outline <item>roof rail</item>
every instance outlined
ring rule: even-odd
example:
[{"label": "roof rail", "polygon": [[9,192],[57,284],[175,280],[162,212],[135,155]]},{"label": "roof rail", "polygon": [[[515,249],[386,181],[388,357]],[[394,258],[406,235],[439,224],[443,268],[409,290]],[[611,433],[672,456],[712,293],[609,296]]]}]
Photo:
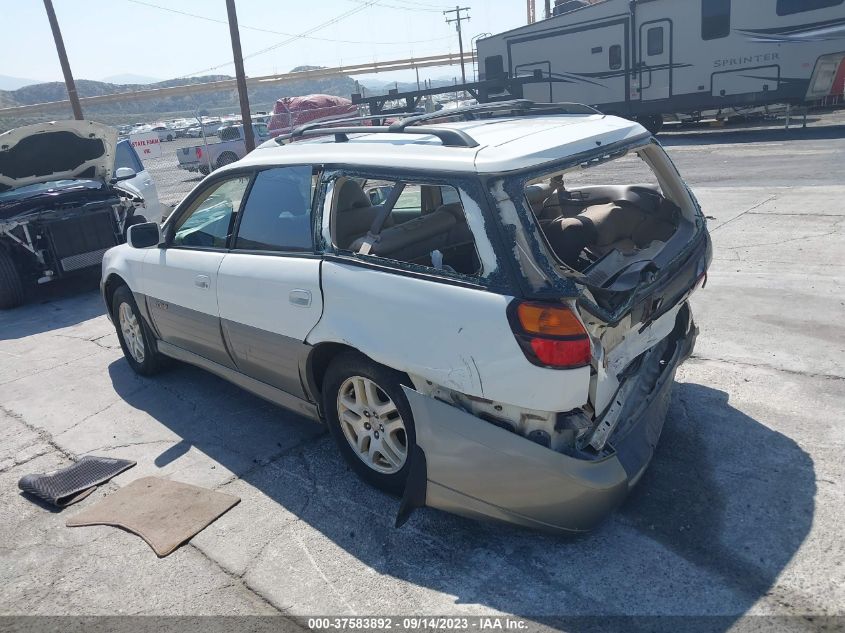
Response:
[{"label": "roof rail", "polygon": [[476,147],[480,144],[465,132],[457,129],[427,126],[416,126],[397,131],[388,126],[354,126],[350,127],[319,127],[304,130],[295,135],[301,137],[321,136],[334,133],[336,142],[348,142],[348,134],[393,134],[430,135],[439,138],[444,146],[469,148]]},{"label": "roof rail", "polygon": [[448,110],[443,110],[405,117],[389,125],[370,125],[344,126],[339,124],[377,121],[393,117],[385,113],[364,116],[316,121],[299,126],[287,134],[276,136],[276,142],[282,144],[285,140],[334,134],[336,142],[348,142],[348,134],[377,134],[382,133],[428,135],[437,136],[446,147],[476,147],[479,143],[462,130],[432,126],[418,126],[423,122],[461,117],[470,120],[482,118],[492,118],[497,114],[504,116],[517,116],[535,113],[556,114],[601,114],[597,109],[585,105],[574,103],[559,103],[537,104],[529,100],[518,99],[469,106]]},{"label": "roof rail", "polygon": [[388,115],[383,114],[367,115],[334,119],[328,119],[306,123],[298,126],[286,134],[281,134],[274,138],[281,145],[283,141],[302,136],[304,132],[314,129],[322,129],[331,128],[335,125],[340,124],[354,123],[370,121],[377,121],[383,119],[388,118]]},{"label": "roof rail", "polygon": [[572,103],[560,103],[538,104],[525,98],[512,100],[473,105],[447,110],[443,110],[406,117],[391,125],[394,131],[402,131],[407,127],[427,120],[460,117],[475,119],[479,115],[503,113],[515,114],[519,115],[540,112],[551,114],[601,114],[597,109],[582,104]]}]

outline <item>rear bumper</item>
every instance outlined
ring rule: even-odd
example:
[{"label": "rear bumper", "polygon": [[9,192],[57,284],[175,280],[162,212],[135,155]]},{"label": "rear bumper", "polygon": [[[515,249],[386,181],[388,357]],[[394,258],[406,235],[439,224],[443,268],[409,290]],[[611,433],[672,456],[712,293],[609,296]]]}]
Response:
[{"label": "rear bumper", "polygon": [[644,472],[652,457],[666,417],[676,368],[692,353],[697,332],[691,318],[679,334],[673,334],[674,352],[646,396],[633,403],[627,423],[609,440],[610,454],[594,460],[579,459],[555,452],[493,425],[455,407],[405,388],[414,416],[417,440],[399,523],[413,507],[425,505],[472,518],[492,519],[551,532],[576,532],[589,530],[609,514],[625,497]]}]

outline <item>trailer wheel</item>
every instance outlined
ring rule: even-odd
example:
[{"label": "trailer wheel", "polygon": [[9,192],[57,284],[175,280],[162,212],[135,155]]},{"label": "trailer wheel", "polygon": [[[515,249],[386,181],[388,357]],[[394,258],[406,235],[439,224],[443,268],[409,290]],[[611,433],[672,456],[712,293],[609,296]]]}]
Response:
[{"label": "trailer wheel", "polygon": [[638,117],[635,121],[644,127],[653,135],[657,135],[662,130],[663,124],[663,119],[662,115],[651,115]]},{"label": "trailer wheel", "polygon": [[14,261],[8,252],[4,249],[0,247],[0,309],[8,309],[20,306],[24,300],[24,288],[23,281]]},{"label": "trailer wheel", "polygon": [[236,154],[230,151],[226,151],[221,154],[218,158],[217,163],[217,167],[219,168],[232,163],[237,162],[238,158]]}]

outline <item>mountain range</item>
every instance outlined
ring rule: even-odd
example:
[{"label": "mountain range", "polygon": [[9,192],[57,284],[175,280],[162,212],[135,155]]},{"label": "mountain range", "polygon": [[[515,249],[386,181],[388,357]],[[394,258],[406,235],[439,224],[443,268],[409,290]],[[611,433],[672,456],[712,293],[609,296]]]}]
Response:
[{"label": "mountain range", "polygon": [[[113,125],[171,119],[193,115],[197,113],[217,115],[238,111],[239,106],[237,90],[227,90],[207,93],[93,105],[82,105],[85,116]],[[304,79],[283,84],[249,88],[249,98],[252,111],[271,111],[276,100],[282,97],[319,93],[348,97],[361,87],[366,96],[385,93],[390,89],[397,88],[403,92],[417,89],[416,82],[388,82],[370,79],[360,84],[348,76],[340,75],[335,77]],[[105,95],[156,88],[234,79],[228,75],[214,75],[147,82],[154,78],[137,75],[117,75],[109,79],[133,79],[129,83],[78,79],[75,83],[80,97]],[[23,85],[15,89],[0,89],[0,108],[66,100],[68,96],[64,82],[48,82]],[[69,116],[69,108],[61,108],[49,113],[37,113],[15,117],[0,117],[0,129],[8,129],[53,118]],[[452,84],[450,79],[431,80],[432,87]],[[313,66],[298,66],[290,72],[299,72],[321,68]],[[29,80],[6,77],[23,83]]]}]

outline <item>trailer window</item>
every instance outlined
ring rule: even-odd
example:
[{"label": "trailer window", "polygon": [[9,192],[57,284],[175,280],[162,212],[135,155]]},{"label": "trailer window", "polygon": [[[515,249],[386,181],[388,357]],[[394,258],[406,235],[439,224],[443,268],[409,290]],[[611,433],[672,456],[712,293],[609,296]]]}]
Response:
[{"label": "trailer window", "polygon": [[731,28],[731,0],[702,0],[702,40],[708,40],[719,39],[729,35]]},{"label": "trailer window", "polygon": [[655,27],[649,29],[647,33],[647,54],[650,56],[661,55],[664,50],[664,27]]},{"label": "trailer window", "polygon": [[612,45],[609,50],[609,66],[611,70],[616,70],[622,68],[622,50],[621,45]]},{"label": "trailer window", "polygon": [[842,5],[845,0],[778,0],[777,7],[777,16],[783,16],[815,10]]}]

